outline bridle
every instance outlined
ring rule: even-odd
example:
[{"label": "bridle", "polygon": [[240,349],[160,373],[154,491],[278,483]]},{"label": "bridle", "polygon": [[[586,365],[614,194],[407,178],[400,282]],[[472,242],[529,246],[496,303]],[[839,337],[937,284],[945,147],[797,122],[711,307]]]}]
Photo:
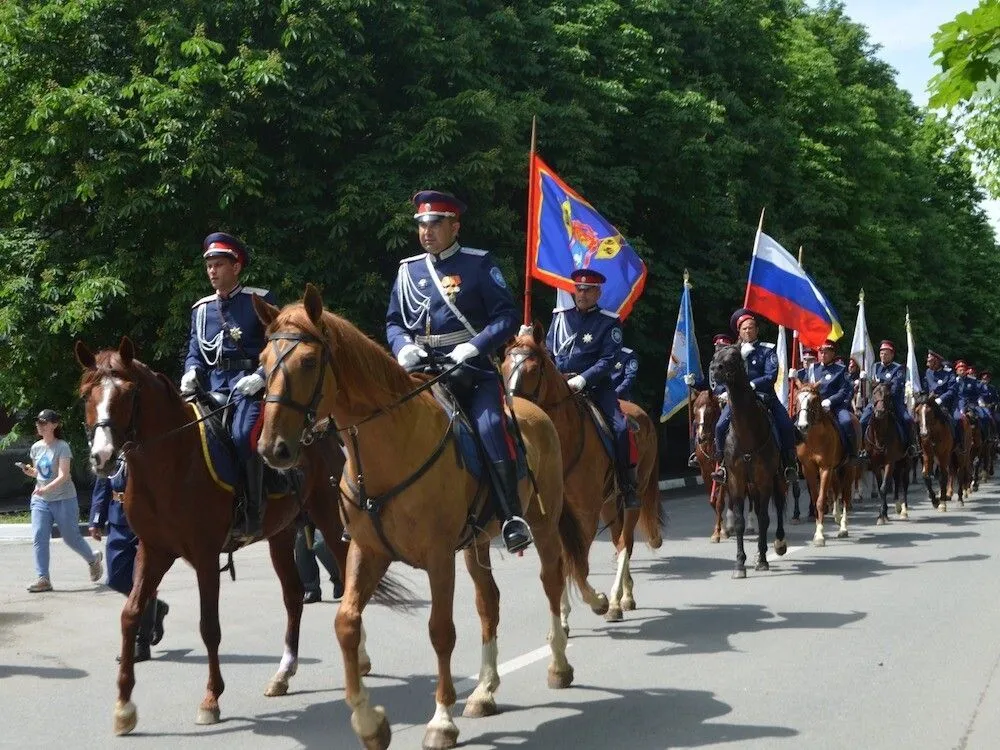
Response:
[{"label": "bridle", "polygon": [[[267,392],[262,400],[266,403],[273,403],[287,407],[304,415],[304,425],[300,440],[301,444],[308,446],[314,441],[317,409],[322,397],[322,389],[328,365],[332,371],[333,361],[332,355],[325,340],[308,333],[278,332],[267,336],[268,346],[276,348],[276,359],[271,368],[265,372],[265,382],[269,384],[276,371],[280,370],[284,377],[281,391],[277,396]],[[291,380],[285,359],[301,343],[311,343],[321,345],[322,355],[320,370],[313,391],[308,403],[301,403],[291,398]],[[292,343],[286,347],[278,344],[285,341]]]},{"label": "bridle", "polygon": [[128,452],[134,446],[138,444],[137,435],[137,425],[139,414],[139,395],[140,387],[139,383],[129,380],[132,385],[131,394],[131,403],[129,420],[124,429],[123,439],[119,440],[115,424],[110,417],[96,420],[93,425],[88,425],[85,420],[84,426],[88,447],[92,449],[97,430],[101,428],[108,429],[111,435],[112,454],[109,460],[109,465],[117,461],[120,455]]},{"label": "bridle", "polygon": [[539,375],[534,388],[531,393],[526,393],[518,386],[515,390],[512,395],[516,395],[526,398],[531,401],[536,402],[539,395],[543,379],[544,369],[546,365],[545,358],[540,356],[538,351],[531,347],[527,346],[519,346],[508,350],[506,356],[519,356],[522,358],[512,368],[510,373],[507,378],[507,382],[510,382],[522,367],[529,361],[534,361],[538,363],[539,371]]}]

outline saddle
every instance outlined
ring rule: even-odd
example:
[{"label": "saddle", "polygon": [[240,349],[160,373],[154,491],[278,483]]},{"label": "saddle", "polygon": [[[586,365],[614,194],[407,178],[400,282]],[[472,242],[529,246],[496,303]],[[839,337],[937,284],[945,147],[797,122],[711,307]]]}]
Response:
[{"label": "saddle", "polygon": [[[584,392],[579,392],[576,396],[595,426],[603,446],[613,464],[616,460],[613,430],[603,413],[592,399]],[[627,429],[634,435],[638,435],[640,428],[638,421],[626,414]]]}]

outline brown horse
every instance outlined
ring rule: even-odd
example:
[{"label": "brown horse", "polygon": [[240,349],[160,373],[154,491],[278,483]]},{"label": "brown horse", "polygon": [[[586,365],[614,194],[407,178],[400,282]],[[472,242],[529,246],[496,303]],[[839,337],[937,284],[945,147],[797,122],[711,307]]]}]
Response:
[{"label": "brown horse", "polygon": [[[949,420],[942,408],[932,396],[921,393],[916,395],[914,416],[918,428],[922,459],[922,471],[929,498],[933,506],[943,513],[947,510],[947,503],[953,495],[954,474],[952,470],[953,435]],[[935,492],[933,486],[933,473],[936,466],[939,474],[940,498]]]},{"label": "brown horse", "polygon": [[[894,488],[897,514],[904,520],[908,518],[909,461],[907,455],[907,446],[903,444],[897,426],[896,406],[890,387],[885,383],[877,383],[872,392],[872,416],[864,436],[864,444],[869,456],[869,462],[876,479],[876,485],[881,503],[876,524],[883,525],[888,522],[888,505],[887,500],[890,484]],[[902,502],[898,501],[899,489],[903,492]]]},{"label": "brown horse", "polygon": [[[128,465],[128,479],[123,501],[128,521],[140,540],[135,564],[134,585],[121,614],[122,641],[114,722],[115,734],[128,734],[137,724],[137,712],[131,696],[135,683],[133,649],[140,615],[176,558],[183,558],[196,570],[201,610],[200,630],[208,653],[209,673],[207,692],[197,711],[197,724],[214,724],[220,720],[219,697],[225,688],[219,665],[219,556],[224,550],[232,523],[235,494],[216,483],[205,461],[193,407],[182,399],[172,381],[136,360],[133,343],[124,337],[117,349],[93,353],[81,342],[76,343],[76,357],[83,369],[80,390],[91,435],[91,465],[98,474],[107,475],[123,452]],[[284,695],[297,668],[299,631],[304,591],[292,556],[299,504],[291,494],[268,502],[263,527],[273,565],[280,581],[287,618],[284,652],[278,670],[264,691],[267,696]],[[326,478],[342,469],[343,457],[332,438],[318,439],[308,454],[304,496],[306,509],[327,540],[342,567],[346,562],[346,545],[339,543],[343,529],[338,512],[338,495]]]},{"label": "brown horse", "polygon": [[[815,546],[824,546],[826,542],[824,534],[824,518],[828,505],[840,504],[840,527],[836,537],[845,539],[848,535],[848,515],[851,505],[852,490],[859,468],[847,460],[847,455],[834,416],[822,406],[822,397],[817,383],[800,383],[796,393],[796,424],[805,439],[796,449],[816,511],[816,528],[813,540]],[[852,426],[860,442],[860,428],[856,417],[852,416]]]},{"label": "brown horse", "polygon": [[735,529],[737,537],[737,555],[733,578],[746,578],[744,539],[745,526],[744,509],[746,499],[750,500],[750,510],[756,513],[758,521],[758,551],[757,570],[770,570],[766,557],[769,520],[768,498],[772,498],[775,506],[777,523],[774,546],[777,555],[784,555],[787,550],[784,528],[784,507],[787,488],[781,470],[779,449],[772,431],[767,410],[751,387],[738,346],[726,346],[716,351],[709,368],[712,380],[727,387],[732,418],[723,454],[727,477],[730,510],[735,516]]},{"label": "brown horse", "polygon": [[727,499],[725,483],[717,483],[710,477],[714,469],[715,441],[715,428],[721,413],[720,401],[710,389],[697,393],[692,406],[696,444],[695,452],[704,485],[708,493],[709,501],[715,516],[712,533],[710,537],[711,542],[718,543],[720,539],[729,537],[728,531],[724,528],[723,519]]},{"label": "brown horse", "polygon": [[958,487],[958,500],[960,505],[964,505],[965,499],[969,498],[976,480],[982,440],[976,413],[970,408],[966,408],[962,413],[959,424],[960,442],[954,446],[953,455],[953,471],[957,479]]},{"label": "brown horse", "polygon": [[[268,377],[258,453],[273,467],[286,470],[299,460],[301,443],[309,440],[316,414],[329,415],[347,437],[347,465],[341,482],[342,508],[351,536],[345,578],[346,590],[336,618],[336,632],[344,660],[346,701],[352,710],[351,724],[365,748],[387,748],[392,734],[383,708],[371,706],[359,663],[362,612],[393,559],[427,571],[432,599],[429,629],[438,664],[436,710],[423,739],[423,748],[454,748],[459,733],[450,713],[457,698],[450,663],[456,637],[453,616],[456,549],[466,544],[465,562],[475,586],[482,631],[482,665],[479,684],[466,703],[465,716],[482,716],[496,712],[499,593],[490,566],[490,539],[499,533],[499,523],[492,519],[484,530],[470,527],[470,521],[488,501],[485,485],[466,471],[452,431],[453,419],[430,392],[426,378],[410,376],[388,353],[348,321],[324,310],[320,294],[310,283],[302,301],[279,310],[254,297],[256,313],[267,326],[268,347],[260,356]],[[567,577],[586,567],[586,550],[578,521],[563,503],[562,463],[558,435],[551,421],[537,406],[523,399],[513,399],[531,474],[519,483],[523,514],[532,531],[551,617],[548,686],[561,689],[572,683],[573,671],[565,656],[567,640],[560,621],[560,606]]]},{"label": "brown horse", "polygon": [[[658,453],[655,427],[646,412],[631,402],[620,402],[623,411],[640,425],[636,440],[639,453],[637,468],[640,509],[625,509],[621,501],[614,459],[606,451],[584,397],[573,393],[545,348],[543,328],[536,322],[530,334],[521,335],[507,344],[502,369],[508,391],[511,395],[524,397],[539,405],[552,420],[559,435],[562,454],[565,499],[581,523],[588,553],[602,523],[609,527],[618,558],[617,574],[611,592],[606,616],[609,621],[621,621],[623,610],[633,610],[635,606],[629,564],[633,549],[635,526],[640,524],[651,547],[657,548],[662,544],[658,476]],[[563,597],[563,624],[568,633],[569,598]]]}]

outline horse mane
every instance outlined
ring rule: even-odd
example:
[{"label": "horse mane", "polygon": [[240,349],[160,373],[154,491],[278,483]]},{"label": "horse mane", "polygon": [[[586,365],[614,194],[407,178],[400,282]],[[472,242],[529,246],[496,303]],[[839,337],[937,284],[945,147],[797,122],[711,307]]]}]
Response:
[{"label": "horse mane", "polygon": [[125,365],[117,349],[106,349],[95,353],[95,368],[84,370],[79,389],[80,396],[83,397],[104,378],[108,376],[131,381],[136,379],[136,375],[140,380],[155,382],[162,388],[169,399],[176,404],[183,404],[183,400],[176,386],[170,378],[163,374],[154,370],[137,359],[133,359],[129,365]]},{"label": "horse mane", "polygon": [[798,384],[798,391],[806,391],[819,394],[819,384],[817,383],[806,382]]}]

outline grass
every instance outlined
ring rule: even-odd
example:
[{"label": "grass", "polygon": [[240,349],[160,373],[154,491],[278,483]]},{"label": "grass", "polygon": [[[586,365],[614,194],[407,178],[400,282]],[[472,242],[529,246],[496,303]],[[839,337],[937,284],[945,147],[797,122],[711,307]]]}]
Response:
[{"label": "grass", "polygon": [[18,512],[0,513],[0,524],[29,523],[31,522],[31,516],[30,511],[22,511]]}]

